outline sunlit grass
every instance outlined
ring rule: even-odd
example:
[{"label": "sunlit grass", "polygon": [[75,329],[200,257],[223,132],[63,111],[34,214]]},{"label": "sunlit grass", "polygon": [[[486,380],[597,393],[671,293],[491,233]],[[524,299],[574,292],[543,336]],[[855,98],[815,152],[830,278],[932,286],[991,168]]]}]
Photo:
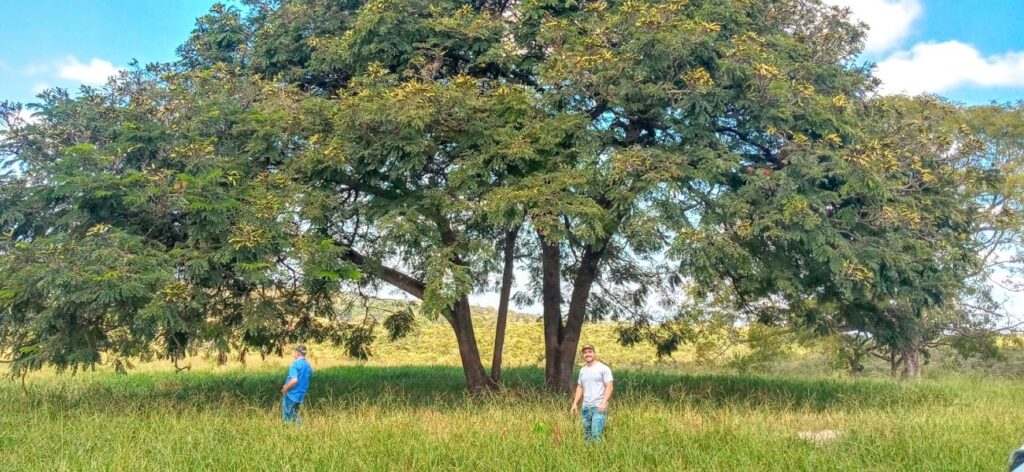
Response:
[{"label": "sunlit grass", "polygon": [[[757,375],[738,375],[728,364],[698,365],[687,348],[671,359],[658,360],[649,346],[626,348],[616,345],[613,324],[586,325],[582,341],[598,345],[600,356],[615,368],[617,388],[603,445],[584,448],[577,418],[568,415],[569,398],[543,389],[540,323],[522,316],[510,324],[503,390],[481,398],[467,397],[451,330],[442,323],[422,322],[412,336],[397,342],[378,341],[370,362],[355,362],[337,348],[313,345],[310,352],[316,373],[303,411],[304,425],[299,429],[281,424],[278,391],[290,358],[249,356],[244,366],[235,360],[219,367],[213,354],[200,352],[180,363],[192,368],[177,374],[167,361],[140,363],[127,375],[115,375],[108,366],[71,376],[45,371],[28,376],[26,395],[17,381],[0,381],[0,470],[525,470],[858,470],[958,471],[1003,470],[1008,453],[1024,441],[1024,413],[1018,407],[1024,398],[1014,378],[1021,364],[1016,356],[994,367],[1002,376],[982,375],[978,365],[956,367],[943,355],[934,355],[922,382],[902,383],[886,378],[883,364],[874,365],[868,378],[848,379],[823,353],[805,349],[796,356],[767,363]],[[482,316],[478,329],[483,357],[489,360],[493,320]]]},{"label": "sunlit grass", "polygon": [[[605,442],[599,447],[583,447],[576,418],[567,414],[568,399],[541,389],[542,372],[534,367],[509,370],[506,390],[485,398],[470,398],[463,393],[460,369],[453,367],[331,367],[318,369],[303,412],[305,424],[300,429],[280,424],[277,388],[284,372],[268,367],[177,374],[153,371],[120,376],[105,372],[68,376],[37,375],[31,380],[27,397],[14,382],[0,384],[0,448],[6,470],[573,470],[585,468],[624,470],[999,470],[1024,434],[1024,414],[1016,407],[1024,397],[1010,380],[993,380],[981,383],[962,377],[905,384],[887,380],[801,379],[731,375],[683,376],[621,371]],[[798,432],[836,430],[838,438],[818,444],[799,438]]]}]

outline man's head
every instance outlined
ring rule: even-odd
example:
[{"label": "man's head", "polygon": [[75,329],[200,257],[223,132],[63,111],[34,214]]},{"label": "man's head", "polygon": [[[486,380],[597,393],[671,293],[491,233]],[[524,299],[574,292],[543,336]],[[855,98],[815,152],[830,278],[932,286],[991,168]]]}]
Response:
[{"label": "man's head", "polygon": [[596,353],[593,345],[587,344],[582,347],[581,351],[583,358],[588,364],[594,361],[596,357]]},{"label": "man's head", "polygon": [[294,350],[296,358],[301,357],[305,357],[307,353],[307,349],[305,345],[301,344],[300,344],[296,346]]}]

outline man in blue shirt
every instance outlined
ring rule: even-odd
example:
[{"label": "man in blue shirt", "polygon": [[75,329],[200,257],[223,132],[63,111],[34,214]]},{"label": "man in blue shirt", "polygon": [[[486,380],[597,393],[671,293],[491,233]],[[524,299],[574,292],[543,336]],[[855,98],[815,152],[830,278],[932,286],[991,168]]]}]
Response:
[{"label": "man in blue shirt", "polygon": [[307,350],[305,346],[300,344],[295,349],[295,359],[291,365],[285,383],[280,390],[283,395],[282,406],[283,422],[290,422],[298,425],[302,423],[299,414],[299,408],[308,389],[313,370],[310,364],[306,359]]}]

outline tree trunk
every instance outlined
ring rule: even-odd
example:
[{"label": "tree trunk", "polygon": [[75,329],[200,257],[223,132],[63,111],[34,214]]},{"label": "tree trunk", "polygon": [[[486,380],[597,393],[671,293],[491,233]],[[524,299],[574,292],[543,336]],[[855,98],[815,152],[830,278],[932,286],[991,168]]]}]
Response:
[{"label": "tree trunk", "polygon": [[902,378],[907,379],[918,379],[921,375],[920,350],[916,348],[913,348],[901,350],[900,355],[903,361],[904,369],[902,373]]},{"label": "tree trunk", "polygon": [[562,327],[561,312],[561,281],[560,277],[561,261],[560,249],[558,245],[549,243],[543,235],[539,235],[541,245],[542,269],[542,294],[545,356],[545,383],[550,387],[559,387],[558,362],[558,350],[560,335]]},{"label": "tree trunk", "polygon": [[573,386],[572,376],[583,325],[586,319],[586,313],[587,305],[593,284],[597,277],[598,265],[605,251],[603,247],[595,250],[590,247],[585,249],[581,258],[579,269],[573,282],[573,289],[568,309],[566,323],[561,332],[558,349],[557,385],[560,390],[571,391]]},{"label": "tree trunk", "polygon": [[[462,295],[455,304],[450,321],[455,332],[468,389],[471,393],[476,394],[493,388],[496,384],[487,375],[483,367],[473,327],[468,295]],[[435,219],[440,233],[442,244],[447,247],[455,247],[458,243],[458,238],[449,221],[443,216],[438,215]],[[457,253],[451,256],[451,261],[461,266],[467,265]]]},{"label": "tree trunk", "polygon": [[849,372],[851,376],[856,376],[863,372],[864,368],[861,355],[855,352],[853,352],[848,356]]},{"label": "tree trunk", "polygon": [[[468,296],[463,296],[455,305],[451,311],[446,317],[455,333],[468,390],[473,393],[479,393],[485,390],[493,388],[496,384],[486,375],[476,341],[470,311]],[[398,270],[377,264],[371,264],[364,256],[350,248],[345,255],[346,259],[360,266],[364,271],[375,274],[384,281],[419,299],[423,300],[425,287],[424,283]]]},{"label": "tree trunk", "polygon": [[573,387],[572,375],[583,324],[586,318],[587,304],[593,284],[597,277],[599,263],[604,254],[607,241],[584,248],[579,267],[573,282],[573,289],[568,309],[566,322],[563,326],[561,317],[560,250],[557,244],[549,244],[541,235],[543,282],[542,280],[545,348],[545,371],[546,383],[549,387],[569,393]]},{"label": "tree trunk", "polygon": [[898,378],[898,369],[902,362],[902,358],[899,356],[898,351],[894,348],[888,348],[887,351],[888,360],[890,364],[890,373],[893,378]]},{"label": "tree trunk", "polygon": [[491,379],[497,384],[501,379],[501,368],[510,296],[514,275],[515,242],[520,228],[516,227],[506,233],[504,243],[504,263],[498,309],[491,372]]},{"label": "tree trunk", "polygon": [[463,296],[455,305],[449,320],[456,336],[460,357],[469,391],[474,394],[482,393],[493,388],[496,384],[491,378],[487,376],[483,366],[473,328],[468,296]]}]

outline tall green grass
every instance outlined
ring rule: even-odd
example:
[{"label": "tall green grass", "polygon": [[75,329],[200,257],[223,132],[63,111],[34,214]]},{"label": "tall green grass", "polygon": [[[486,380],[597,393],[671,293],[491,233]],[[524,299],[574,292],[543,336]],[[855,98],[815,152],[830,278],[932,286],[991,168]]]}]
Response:
[{"label": "tall green grass", "polygon": [[[1024,396],[1011,380],[953,377],[905,384],[883,379],[799,378],[728,375],[675,375],[619,369],[605,442],[593,448],[582,445],[577,418],[568,415],[569,398],[544,391],[541,370],[534,367],[510,368],[503,391],[477,399],[464,394],[460,368],[444,366],[342,366],[317,368],[299,428],[281,424],[277,390],[283,379],[284,369],[270,365],[180,373],[142,370],[123,377],[103,371],[72,376],[34,375],[25,396],[15,382],[0,383],[0,470],[729,470],[941,470],[958,471],[1003,470],[1007,454],[1024,438],[1024,413],[1018,408]],[[817,444],[799,437],[799,432],[837,430],[838,438]]]}]

